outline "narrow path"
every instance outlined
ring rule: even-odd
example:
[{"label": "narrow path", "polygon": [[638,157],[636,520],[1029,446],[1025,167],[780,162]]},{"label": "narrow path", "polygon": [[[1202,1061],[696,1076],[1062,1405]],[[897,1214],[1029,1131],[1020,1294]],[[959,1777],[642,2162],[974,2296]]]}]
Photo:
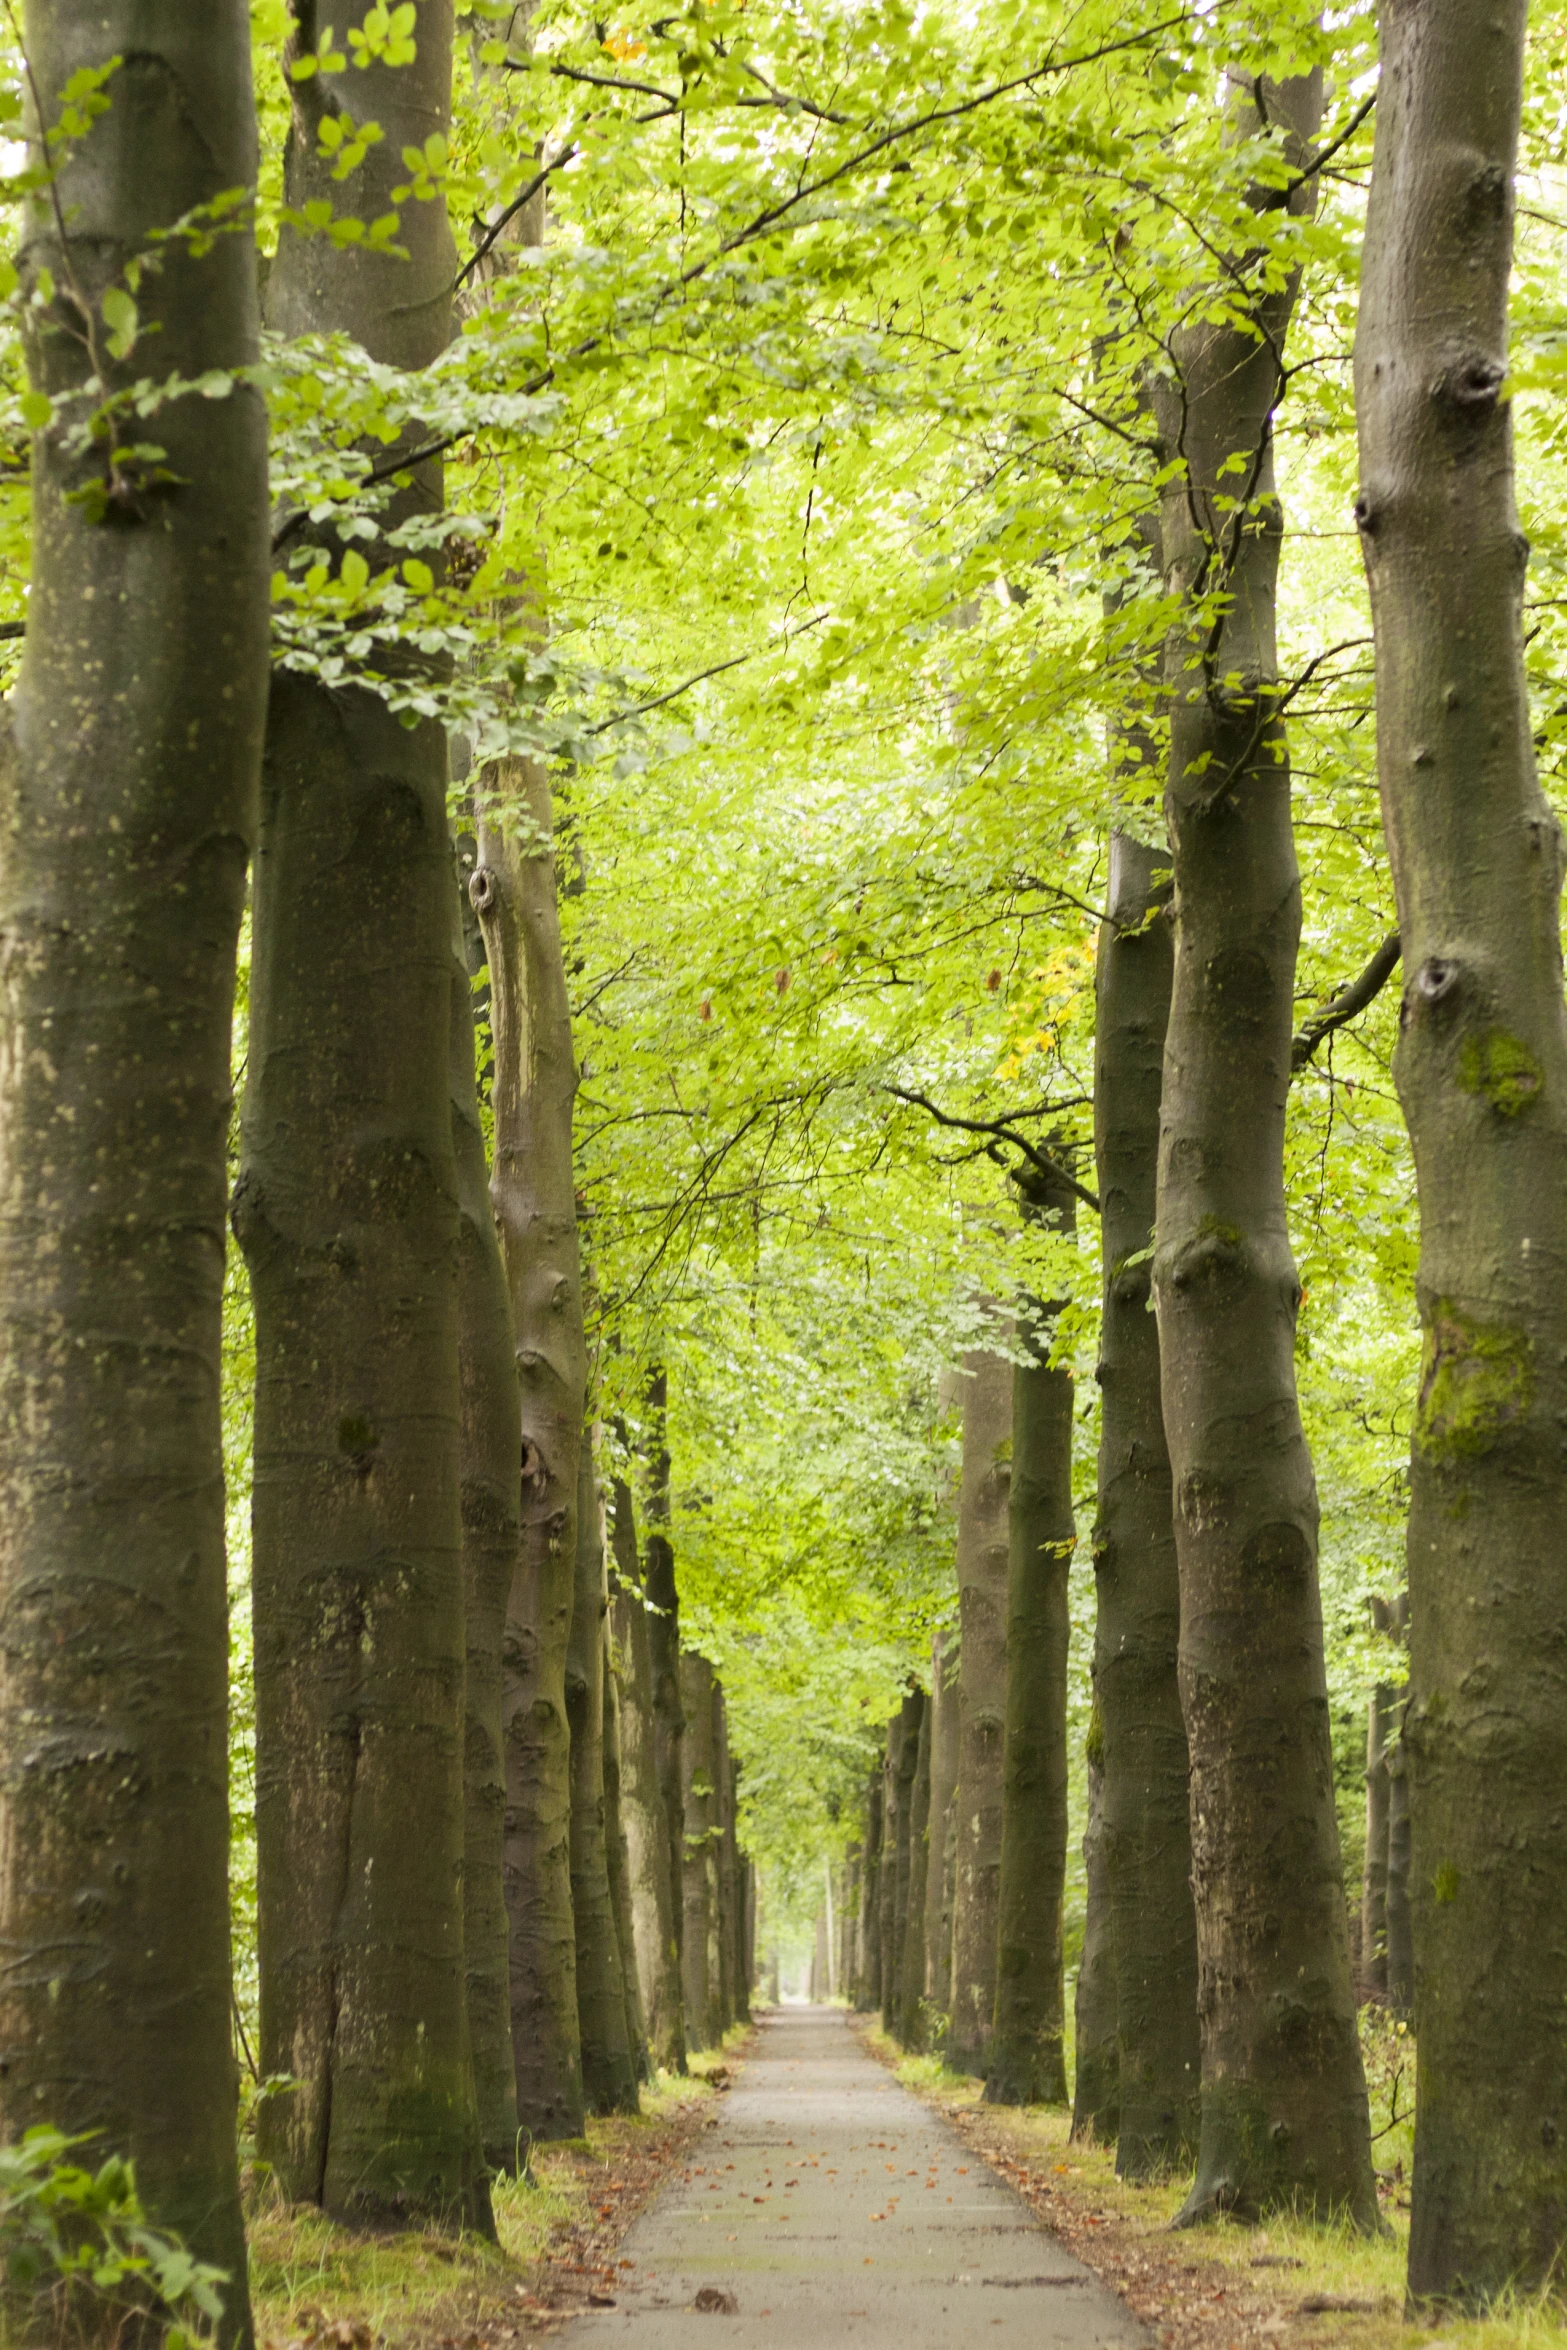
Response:
[{"label": "narrow path", "polygon": [[571,2350],[690,2350],[699,2293],[733,2295],[735,2311],[713,2313],[714,2349],[821,2350],[938,2350],[973,2342],[1011,2350],[1137,2350],[1150,2339],[1119,2302],[1046,2231],[1013,2192],[857,2043],[840,2012],[819,2009],[782,2010],[763,2023],[752,2054],[683,2168],[625,2239],[617,2307],[576,2320],[564,2337]]}]

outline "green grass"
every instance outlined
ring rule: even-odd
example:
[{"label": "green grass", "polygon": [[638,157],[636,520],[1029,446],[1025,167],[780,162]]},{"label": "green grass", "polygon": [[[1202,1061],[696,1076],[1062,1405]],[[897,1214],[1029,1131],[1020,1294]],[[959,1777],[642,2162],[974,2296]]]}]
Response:
[{"label": "green grass", "polygon": [[431,2229],[375,2236],[343,2228],[307,2207],[290,2208],[265,2187],[254,2191],[249,2217],[251,2291],[260,2350],[283,2350],[300,2341],[318,2350],[348,2342],[405,2350],[453,2336],[460,2339],[518,2310],[519,2297],[534,2288],[552,2244],[575,2225],[590,2225],[606,2179],[631,2151],[652,2146],[691,2101],[713,2095],[707,2079],[743,2034],[731,2034],[725,2048],[694,2057],[688,2081],[661,2074],[654,2088],[644,2088],[640,2116],[591,2119],[583,2139],[534,2148],[530,2181],[498,2180],[492,2190],[499,2246],[469,2234],[454,2236]]},{"label": "green grass", "polygon": [[[1279,2214],[1258,2227],[1221,2219],[1179,2236],[1169,2231],[1190,2182],[1185,2174],[1146,2184],[1126,2184],[1115,2177],[1113,2148],[1072,2143],[1068,2108],[984,2108],[984,2121],[1017,2162],[1079,2209],[1123,2222],[1154,2260],[1163,2252],[1177,2268],[1198,2261],[1235,2272],[1237,2286],[1271,2299],[1288,2319],[1287,2340],[1305,2350],[1331,2344],[1334,2350],[1567,2350],[1567,2313],[1548,2295],[1504,2299],[1483,2319],[1442,2313],[1414,2323],[1404,2313],[1412,2127],[1413,2044],[1408,2033],[1376,2010],[1363,2011],[1362,2030],[1386,2233],[1369,2239],[1343,2223],[1325,2226]],[[872,2025],[863,2034],[910,2088],[944,2106],[978,2112],[983,2097],[978,2080],[948,2070],[937,2056],[901,2056],[891,2040]],[[1298,2314],[1298,2302],[1317,2293],[1374,2304],[1370,2311]],[[1228,2340],[1228,2330],[1216,2322],[1213,2341]]]}]

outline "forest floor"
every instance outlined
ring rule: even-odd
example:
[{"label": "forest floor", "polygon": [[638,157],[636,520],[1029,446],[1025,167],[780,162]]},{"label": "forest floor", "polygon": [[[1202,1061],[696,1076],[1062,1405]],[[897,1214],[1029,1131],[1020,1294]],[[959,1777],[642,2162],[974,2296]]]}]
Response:
[{"label": "forest floor", "polygon": [[1185,2195],[1186,2178],[1138,2186],[1116,2180],[1113,2149],[1071,2142],[1068,2109],[987,2107],[979,2081],[947,2071],[936,2058],[906,2056],[875,2023],[855,2018],[856,2037],[906,2085],[945,2116],[968,2145],[999,2172],[1069,2250],[1118,2294],[1161,2350],[1255,2350],[1263,2343],[1293,2350],[1567,2350],[1567,2319],[1558,2303],[1534,2300],[1475,2321],[1448,2314],[1415,2323],[1403,2315],[1408,2225],[1402,2158],[1381,2176],[1388,2233],[1378,2240],[1280,2218],[1258,2227],[1222,2221],[1196,2231],[1173,2233],[1169,2224]]},{"label": "forest floor", "polygon": [[591,2118],[584,2139],[534,2147],[530,2181],[500,2181],[493,2196],[500,2246],[430,2231],[370,2237],[340,2228],[318,2214],[259,2199],[250,2216],[250,2275],[258,2350],[515,2350],[550,2337],[570,2318],[614,2295],[619,2242],[635,2216],[672,2174],[714,2113],[751,2035],[731,2032],[725,2047],[694,2057],[688,2080],[660,2074],[657,2086],[643,2089],[640,2116]]}]

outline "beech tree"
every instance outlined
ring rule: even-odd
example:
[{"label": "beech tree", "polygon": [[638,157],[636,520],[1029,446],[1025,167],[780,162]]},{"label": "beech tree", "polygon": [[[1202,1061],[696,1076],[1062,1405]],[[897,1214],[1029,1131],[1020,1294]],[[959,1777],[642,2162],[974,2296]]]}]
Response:
[{"label": "beech tree", "polygon": [[1115,1987],[1119,2175],[1136,2179],[1188,2158],[1196,2147],[1199,2079],[1196,1925],[1192,1902],[1188,1756],[1177,1669],[1180,1599],[1169,1460],[1160,1395],[1159,1331],[1150,1306],[1160,1099],[1173,958],[1166,855],[1119,830],[1110,843],[1107,907],[1097,946],[1095,1076],[1096,1159],[1102,1210],[1103,1287],[1097,1372],[1101,1409],[1094,1563],[1097,1594],[1093,1693],[1103,1775],[1099,1829],[1111,1914],[1108,1950]]},{"label": "beech tree", "polygon": [[[1063,2102],[1066,2096],[1062,1915],[1067,1839],[1067,1773],[1068,1571],[1076,1537],[1072,1505],[1073,1378],[1069,1369],[1050,1362],[1056,1311],[1045,1307],[1019,1333],[1026,1358],[1013,1367],[1002,1821],[999,1866],[995,2006],[985,2091],[987,2101],[1010,2103]],[[1025,1212],[1056,1231],[1072,1230],[1077,1198],[1063,1174],[1029,1169],[1020,1181]]]},{"label": "beech tree", "polygon": [[[250,1268],[257,1332],[254,1606],[262,2065],[298,2085],[263,2108],[260,2139],[288,2194],[346,2215],[422,2212],[488,2227],[467,2016],[462,1893],[465,1654],[457,1301],[458,1208],[448,1077],[453,876],[446,820],[447,742],[433,719],[405,729],[378,694],[281,673],[272,685],[257,863],[250,1061],[234,1222]],[[455,251],[443,206],[408,203],[395,254],[285,228],[267,283],[268,321],[284,334],[350,333],[376,360],[410,371],[429,366],[448,342]],[[451,114],[451,14],[427,9],[414,58],[395,65],[369,51],[364,96],[390,134],[365,163],[358,200],[389,207],[405,145],[443,133]],[[293,92],[285,181],[297,209],[332,198],[332,148],[321,126],[337,113],[319,67],[315,13],[300,8],[286,56]],[[442,500],[438,459],[410,466],[401,511],[435,511]]]},{"label": "beech tree", "polygon": [[[33,0],[27,9],[27,205],[16,263],[27,292],[34,545],[24,658],[0,736],[0,1011],[0,1263],[0,1779],[6,1816],[0,1871],[8,1954],[0,2012],[0,2122],[9,2141],[42,2120],[131,2160],[149,2217],[226,2273],[224,2340],[251,2336],[236,2157],[227,1876],[225,1556],[219,1382],[231,1018],[246,859],[254,835],[266,685],[266,425],[251,368],[258,337],[250,199],[257,167],[247,11],[111,4],[86,12]],[[147,426],[128,430],[130,388],[149,371],[166,387]],[[156,458],[123,445],[151,433]]]},{"label": "beech tree", "polygon": [[[1163,556],[1186,607],[1166,668],[1171,730],[1166,808],[1174,883],[1174,970],[1165,1045],[1153,1279],[1181,1591],[1181,1688],[1190,1758],[1202,2067],[1199,2167],[1183,2216],[1307,2202],[1374,2226],[1376,2206],[1336,1825],[1316,1557],[1318,1501],[1293,1378],[1294,1328],[1301,1294],[1284,1216],[1283,1134],[1300,895],[1291,824],[1286,736],[1277,679],[1274,601],[1282,520],[1273,471],[1273,415],[1283,388],[1283,347],[1299,281],[1293,256],[1260,248],[1215,308],[1175,335],[1171,378],[1155,391],[1163,444],[1176,463],[1163,502]],[[1280,84],[1238,79],[1230,106],[1235,140],[1254,144],[1279,124],[1284,132],[1255,206],[1288,217],[1315,204],[1309,149],[1322,112],[1319,70]]]},{"label": "beech tree", "polygon": [[982,2075],[986,2068],[996,1997],[998,1902],[1004,1804],[1003,1763],[1007,1673],[1006,1628],[1013,1369],[1005,1357],[978,1347],[965,1355],[962,1403],[962,1472],[957,1541],[961,1636],[958,1773],[954,1802],[957,1822],[951,1968],[951,2015],[945,2053],[955,2067]]},{"label": "beech tree", "polygon": [[1377,664],[1378,773],[1406,977],[1394,1067],[1419,1179],[1422,1361],[1409,1479],[1410,1696],[1404,1738],[1411,1776],[1418,2097],[1409,2279],[1412,2293],[1479,2303],[1509,2286],[1529,2290],[1555,2273],[1563,2241],[1563,1909],[1567,1856],[1560,1806],[1559,1534],[1567,1249],[1558,1173],[1567,1066],[1559,924],[1560,830],[1537,779],[1520,610],[1528,551],[1515,511],[1511,417],[1503,392],[1526,11],[1515,3],[1487,16],[1483,39],[1460,9],[1379,9],[1383,66],[1355,361],[1361,485],[1355,510],[1370,588]]}]

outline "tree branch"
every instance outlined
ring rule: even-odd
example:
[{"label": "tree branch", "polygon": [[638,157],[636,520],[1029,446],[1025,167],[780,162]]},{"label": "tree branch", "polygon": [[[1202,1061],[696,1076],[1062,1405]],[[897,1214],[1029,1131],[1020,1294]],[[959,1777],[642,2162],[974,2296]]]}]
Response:
[{"label": "tree branch", "polygon": [[1320,1044],[1330,1035],[1365,1010],[1376,997],[1399,964],[1401,953],[1400,934],[1395,931],[1387,936],[1356,979],[1345,984],[1306,1021],[1291,1043],[1291,1073],[1296,1074],[1306,1067]]},{"label": "tree branch", "polygon": [[922,1108],[939,1124],[946,1128],[970,1132],[1010,1144],[1044,1177],[1064,1183],[1095,1214],[1101,1213],[1100,1198],[1079,1181],[1063,1163],[1036,1147],[1007,1120],[977,1120],[944,1112],[924,1094],[888,1084],[882,1090],[905,1103]]}]

